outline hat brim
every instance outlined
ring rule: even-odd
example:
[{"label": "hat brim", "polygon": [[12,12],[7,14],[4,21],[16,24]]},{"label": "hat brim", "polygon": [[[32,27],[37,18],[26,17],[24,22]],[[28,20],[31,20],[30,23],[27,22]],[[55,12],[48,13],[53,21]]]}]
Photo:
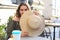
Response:
[{"label": "hat brim", "polygon": [[40,21],[38,22],[41,22],[40,25],[39,29],[35,30],[32,29],[28,27],[27,21],[29,21],[26,19],[30,18],[28,17],[33,15],[32,11],[28,11],[26,12],[21,16],[20,20],[20,24],[22,31],[27,31],[29,34],[29,36],[37,36],[41,34],[44,30],[45,26],[45,23],[43,17],[39,15],[40,17]]}]

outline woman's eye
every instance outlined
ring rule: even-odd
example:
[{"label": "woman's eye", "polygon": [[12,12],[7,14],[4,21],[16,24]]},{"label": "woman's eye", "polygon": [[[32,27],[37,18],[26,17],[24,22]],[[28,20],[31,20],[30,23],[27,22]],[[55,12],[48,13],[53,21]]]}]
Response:
[{"label": "woman's eye", "polygon": [[28,9],[25,9],[26,12]]},{"label": "woman's eye", "polygon": [[19,9],[22,11],[27,11],[29,9]]},{"label": "woman's eye", "polygon": [[23,9],[19,9],[22,11],[23,11]]}]

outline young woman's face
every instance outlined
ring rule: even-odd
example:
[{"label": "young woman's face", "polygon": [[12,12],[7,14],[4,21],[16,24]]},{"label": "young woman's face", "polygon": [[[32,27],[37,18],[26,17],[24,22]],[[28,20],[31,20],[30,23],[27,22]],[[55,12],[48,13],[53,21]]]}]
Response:
[{"label": "young woman's face", "polygon": [[26,11],[28,11],[28,10],[27,6],[23,5],[21,6],[19,11],[21,15]]}]

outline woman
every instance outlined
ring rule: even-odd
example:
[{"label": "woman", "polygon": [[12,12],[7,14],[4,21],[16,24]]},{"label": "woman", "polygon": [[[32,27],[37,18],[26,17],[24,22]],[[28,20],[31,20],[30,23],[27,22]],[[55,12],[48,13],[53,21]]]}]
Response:
[{"label": "woman", "polygon": [[[30,6],[28,5],[30,4],[22,3],[18,6],[18,7],[16,11],[16,15],[13,17],[11,23],[10,21],[8,26],[7,24],[7,31],[6,29],[7,33],[7,39],[13,36],[11,36],[13,30],[21,30],[20,25],[19,27],[19,22],[20,18],[25,11],[31,10]],[[27,32],[23,32],[21,36],[28,36],[28,33]]]},{"label": "woman", "polygon": [[[7,26],[7,39],[11,37],[13,36],[11,35],[13,30],[21,30],[19,23],[20,18],[24,12],[31,10],[31,9],[29,5],[30,4],[22,3],[18,6],[18,7],[16,11],[16,14],[13,18],[11,22],[9,22],[9,24]],[[28,32],[24,31],[22,31],[22,35],[20,36],[24,36],[22,37],[27,36],[28,36]],[[39,14],[37,13],[36,15],[36,12],[34,12],[36,16],[37,15]]]}]

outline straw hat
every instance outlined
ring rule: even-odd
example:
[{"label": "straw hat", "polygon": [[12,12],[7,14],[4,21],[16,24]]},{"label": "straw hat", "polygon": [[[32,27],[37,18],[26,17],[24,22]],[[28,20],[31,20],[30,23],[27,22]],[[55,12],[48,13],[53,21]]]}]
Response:
[{"label": "straw hat", "polygon": [[35,15],[32,11],[28,11],[26,12],[21,16],[20,20],[20,24],[22,31],[27,31],[29,34],[29,36],[38,36],[39,35],[44,31],[45,25],[43,17],[40,15]]}]

